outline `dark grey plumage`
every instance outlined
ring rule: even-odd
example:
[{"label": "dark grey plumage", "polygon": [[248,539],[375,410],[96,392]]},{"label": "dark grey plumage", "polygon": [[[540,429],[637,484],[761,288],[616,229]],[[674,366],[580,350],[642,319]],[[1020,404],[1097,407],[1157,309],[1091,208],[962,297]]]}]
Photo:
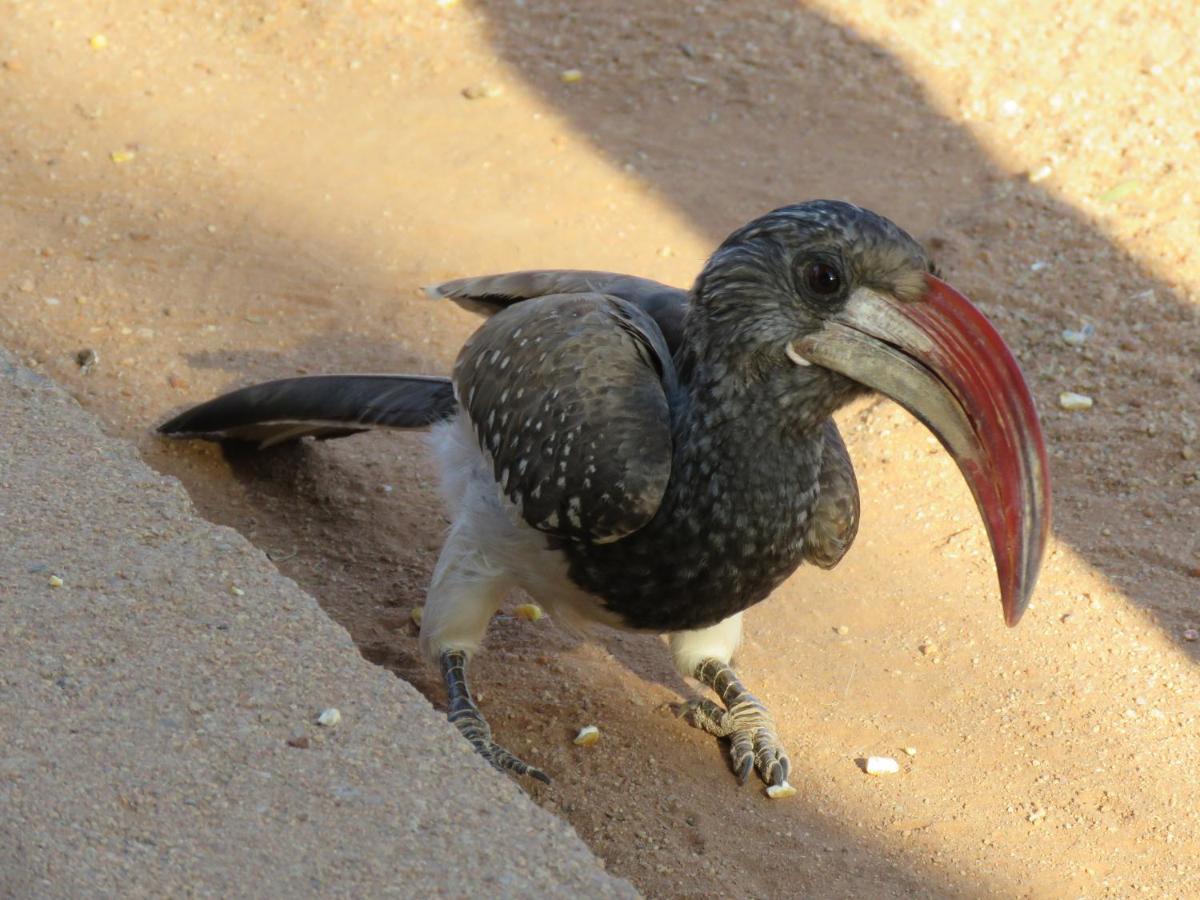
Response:
[{"label": "dark grey plumage", "polygon": [[437,437],[454,522],[431,586],[421,633],[422,649],[444,669],[455,724],[480,753],[502,769],[546,777],[497,745],[467,687],[466,667],[504,590],[519,583],[567,619],[670,632],[677,666],[719,692],[727,709],[706,701],[689,703],[684,713],[698,726],[732,740],[734,767],[743,780],[753,766],[772,786],[786,783],[788,763],[766,710],[737,680],[728,663],[741,635],[740,612],[764,598],[804,560],[829,568],[843,558],[858,530],[859,496],[850,460],[831,414],[866,387],[794,353],[792,342],[818,332],[851,298],[878,292],[903,303],[921,296],[930,264],[918,244],[887,220],[846,203],[817,201],[775,210],[733,233],[713,254],[690,292],[635,277],[588,271],[532,271],[446,282],[430,292],[491,315],[463,348],[450,381],[412,376],[339,376],[287,380],[240,390],[184,413],[160,428],[167,434],[276,442],[306,435],[336,437],[371,427],[422,427],[446,419]]}]

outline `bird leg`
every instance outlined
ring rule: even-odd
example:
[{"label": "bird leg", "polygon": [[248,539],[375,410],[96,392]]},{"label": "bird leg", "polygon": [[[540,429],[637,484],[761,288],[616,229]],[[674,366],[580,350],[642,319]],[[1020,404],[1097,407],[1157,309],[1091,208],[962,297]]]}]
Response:
[{"label": "bird leg", "polygon": [[498,770],[514,772],[519,775],[528,775],[544,783],[550,784],[550,778],[540,770],[527,764],[493,741],[490,727],[472,698],[466,676],[467,654],[460,650],[442,652],[440,663],[448,694],[448,719],[472,745],[474,749]]},{"label": "bird leg", "polygon": [[772,718],[764,705],[746,689],[730,666],[716,658],[705,658],[696,667],[693,677],[717,693],[725,705],[724,709],[709,699],[693,699],[682,705],[677,712],[692,724],[720,738],[729,738],[733,768],[740,784],[744,784],[753,767],[768,786],[782,785],[786,782],[789,770],[789,760],[779,741]]}]

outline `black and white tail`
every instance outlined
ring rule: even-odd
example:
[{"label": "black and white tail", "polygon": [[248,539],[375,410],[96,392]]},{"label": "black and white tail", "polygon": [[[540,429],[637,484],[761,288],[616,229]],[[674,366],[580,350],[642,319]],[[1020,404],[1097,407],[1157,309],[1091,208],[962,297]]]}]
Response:
[{"label": "black and white tail", "polygon": [[325,439],[350,435],[375,428],[420,429],[454,416],[457,406],[450,380],[442,376],[385,375],[326,375],[291,378],[254,385],[231,392],[187,410],[158,427],[160,433],[175,437],[256,442],[263,448],[308,436]]}]

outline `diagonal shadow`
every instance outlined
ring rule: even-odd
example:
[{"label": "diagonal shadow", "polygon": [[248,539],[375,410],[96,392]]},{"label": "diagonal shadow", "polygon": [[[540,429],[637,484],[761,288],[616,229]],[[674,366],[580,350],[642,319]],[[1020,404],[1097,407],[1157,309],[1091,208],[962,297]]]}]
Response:
[{"label": "diagonal shadow", "polygon": [[[522,4],[482,5],[499,55],[607,157],[633,171],[716,243],[731,227],[781,202],[820,195],[845,197],[891,215],[936,247],[943,267],[991,313],[1022,355],[1043,409],[1055,457],[1059,533],[1175,636],[1188,618],[1178,598],[1189,588],[1188,541],[1199,529],[1174,469],[1165,462],[1147,473],[1127,471],[1118,460],[1099,487],[1090,474],[1108,432],[1133,428],[1128,408],[1146,412],[1146,397],[1196,388],[1138,365],[1139,353],[1173,327],[1172,347],[1196,345],[1191,307],[1109,243],[1084,217],[1036,187],[1004,174],[965,130],[934,112],[922,90],[889,55],[811,11],[781,2],[730,2],[708,8],[704,16],[623,0],[573,6],[530,0]],[[181,476],[207,517],[241,528],[349,628],[366,656],[389,665],[438,700],[441,686],[417,660],[407,612],[421,597],[439,541],[439,508],[419,439],[366,436],[233,463],[234,480],[214,451],[169,452],[146,440],[141,447],[157,468]],[[771,852],[680,883],[680,892],[763,893],[784,883],[796,894],[829,894],[837,884],[862,895],[973,895],[1016,891],[1001,873],[979,885],[930,862],[908,859],[824,809],[819,795],[797,806],[789,818],[801,832],[783,844],[762,817],[760,800],[716,778],[698,782],[696,773],[711,773],[716,753],[708,741],[672,726],[664,715],[631,746],[609,749],[629,776],[618,784],[596,784],[586,758],[552,756],[566,788],[604,810],[562,809],[601,854],[631,867],[635,850],[604,838],[603,817],[659,815],[678,830],[662,838],[686,860],[722,854],[721,834],[742,828]],[[605,670],[593,683],[571,688],[579,647],[506,621],[494,629],[478,672],[507,734],[537,727],[565,730],[585,701],[603,721],[629,702],[632,680]],[[237,382],[289,374],[319,361],[343,369],[393,367],[444,372],[446,362],[407,346],[402,354],[329,322],[313,347],[192,358],[194,367],[238,371]],[[1097,378],[1116,365],[1138,371],[1141,383],[1115,385],[1110,404],[1082,423],[1056,411],[1052,403],[1064,371]],[[314,234],[306,235],[304,251],[347,274],[342,296],[383,291],[385,279],[352,241]],[[1092,258],[1107,258],[1113,277],[1093,296],[1068,274],[1053,285],[1036,282],[1026,265],[1035,249],[1070,271]],[[262,215],[218,172],[193,175],[192,189],[225,193],[231,222]],[[683,826],[689,811],[672,803],[673,786],[714,796],[729,815]],[[1053,337],[1077,315],[1097,323],[1099,338],[1085,350],[1064,350]],[[505,707],[501,691],[517,671],[544,698],[534,710]],[[1098,501],[1117,507],[1130,528],[1105,536],[1087,512]],[[1153,557],[1134,539],[1148,509],[1167,533]],[[398,476],[382,471],[381,461],[417,483],[398,505],[381,487]],[[197,236],[183,227],[158,230],[162,246],[192,246]],[[145,290],[137,272],[114,272],[114,283],[134,296]],[[141,212],[151,222],[156,203],[169,204],[177,185],[165,184]],[[638,660],[660,652],[648,638],[628,639]],[[226,257],[246,266],[260,265],[247,248],[229,247]],[[1105,338],[1136,317],[1148,327],[1118,340]],[[579,84],[563,85],[557,73],[578,66],[588,74]],[[283,276],[291,269],[286,241],[272,255]],[[1157,293],[1153,310],[1130,298],[1148,287]],[[115,409],[153,419],[129,397]],[[210,285],[188,276],[179,291],[199,293]],[[1176,372],[1190,372],[1193,364],[1181,351]],[[309,303],[295,291],[283,309]],[[634,666],[651,675],[662,659]],[[1028,228],[1008,228],[1017,210]],[[1152,491],[1143,473],[1163,484]]]},{"label": "diagonal shadow", "polygon": [[[1200,645],[1182,638],[1198,617],[1193,598],[1200,587],[1200,466],[1186,448],[1196,443],[1200,388],[1200,310],[1108,238],[1082,213],[1024,177],[1001,169],[965,127],[939,114],[920,86],[889,53],[800,3],[745,1],[651,10],[634,0],[565,7],[550,0],[530,0],[516,5],[481,2],[496,50],[515,72],[615,164],[632,170],[716,244],[735,226],[781,203],[818,196],[848,199],[894,218],[930,247],[944,272],[986,311],[1016,350],[1037,399],[1051,453],[1056,534],[1152,617],[1193,660],[1200,661]],[[1082,386],[1101,394],[1100,404],[1085,417],[1058,409],[1058,393]],[[1113,437],[1134,435],[1150,450],[1131,459],[1109,449]],[[1084,347],[1066,346],[1060,332],[1094,325],[1095,337]],[[564,83],[559,74],[570,67],[586,73],[577,83]]]}]

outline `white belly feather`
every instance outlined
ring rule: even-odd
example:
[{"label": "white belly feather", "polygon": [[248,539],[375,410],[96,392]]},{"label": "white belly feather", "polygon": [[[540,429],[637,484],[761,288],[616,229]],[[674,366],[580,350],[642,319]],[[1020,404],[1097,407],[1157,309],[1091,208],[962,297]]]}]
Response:
[{"label": "white belly feather", "polygon": [[440,468],[442,492],[452,523],[435,571],[422,620],[421,645],[424,653],[434,661],[446,650],[476,651],[490,619],[507,592],[516,585],[527,591],[553,618],[560,627],[582,635],[593,624],[621,625],[617,617],[605,609],[601,600],[575,586],[568,577],[565,555],[548,547],[546,535],[526,524],[513,504],[501,495],[489,461],[481,449],[464,414],[433,426],[428,440]]}]

